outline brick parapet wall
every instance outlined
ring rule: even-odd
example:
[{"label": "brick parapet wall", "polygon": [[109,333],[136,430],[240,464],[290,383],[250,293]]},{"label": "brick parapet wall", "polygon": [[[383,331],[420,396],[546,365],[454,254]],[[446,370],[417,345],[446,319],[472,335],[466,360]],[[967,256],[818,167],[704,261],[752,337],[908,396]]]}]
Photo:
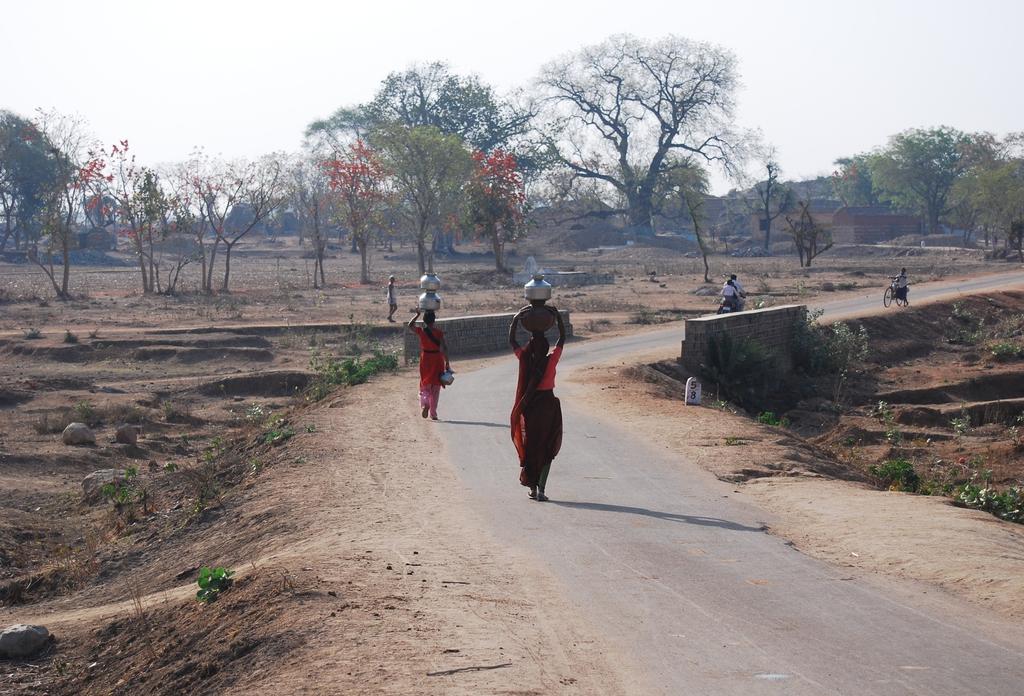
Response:
[{"label": "brick parapet wall", "polygon": [[792,366],[791,346],[795,327],[804,320],[806,309],[805,305],[788,305],[751,311],[687,319],[684,325],[684,338],[682,343],[681,360],[690,373],[699,374],[707,363],[707,356],[711,339],[727,332],[733,340],[742,339],[755,340],[776,357],[779,369],[788,371]]},{"label": "brick parapet wall", "polygon": [[[508,349],[508,330],[514,314],[510,313],[494,314],[462,317],[438,318],[435,325],[444,332],[451,357],[490,353]],[[416,334],[407,330],[404,336],[404,356],[406,364],[419,359],[419,340]],[[573,333],[569,310],[559,310],[565,326],[567,337],[571,337]],[[545,334],[553,346],[558,338],[557,323]],[[516,337],[524,345],[529,339],[529,333],[520,327]]]}]

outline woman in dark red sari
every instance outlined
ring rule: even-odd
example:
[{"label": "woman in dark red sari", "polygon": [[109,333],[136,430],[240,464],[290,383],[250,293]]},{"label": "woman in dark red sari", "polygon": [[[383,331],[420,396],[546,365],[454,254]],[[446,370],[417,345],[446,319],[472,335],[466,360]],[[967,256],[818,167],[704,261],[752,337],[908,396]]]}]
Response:
[{"label": "woman in dark red sari", "polygon": [[434,311],[426,311],[423,315],[423,328],[415,325],[421,314],[418,309],[416,313],[407,326],[418,335],[420,342],[420,385],[419,389],[421,412],[423,419],[429,415],[432,420],[438,420],[437,409],[440,391],[443,386],[440,380],[441,373],[451,368],[448,358],[448,350],[443,331],[434,326],[436,317]]},{"label": "woman in dark red sari", "polygon": [[529,496],[539,501],[546,501],[545,488],[551,464],[560,449],[562,437],[562,417],[559,399],[553,395],[556,367],[562,352],[565,339],[565,330],[562,318],[554,308],[544,307],[554,313],[558,324],[559,338],[555,349],[548,355],[549,343],[542,332],[533,333],[526,347],[520,347],[515,337],[519,322],[524,312],[532,308],[524,309],[515,316],[510,327],[509,341],[519,361],[519,371],[515,403],[511,413],[511,433],[520,461],[520,483],[530,489]]}]

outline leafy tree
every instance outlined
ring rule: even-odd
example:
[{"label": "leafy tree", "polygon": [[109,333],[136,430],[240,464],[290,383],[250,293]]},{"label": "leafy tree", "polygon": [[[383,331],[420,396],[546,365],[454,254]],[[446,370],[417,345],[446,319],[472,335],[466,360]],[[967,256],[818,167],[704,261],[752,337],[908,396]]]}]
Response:
[{"label": "leafy tree", "polygon": [[832,190],[835,196],[846,206],[877,206],[881,203],[874,185],[871,172],[869,155],[860,154],[849,157],[837,159],[834,163],[837,167],[831,177]]},{"label": "leafy tree", "polygon": [[358,138],[354,143],[336,153],[334,157],[323,162],[324,169],[327,174],[330,187],[336,196],[335,203],[340,218],[348,228],[361,256],[361,283],[370,283],[370,246],[378,224],[390,199],[388,188],[388,173],[377,153]]},{"label": "leafy tree", "polygon": [[513,139],[527,131],[531,114],[496,96],[491,87],[481,82],[478,77],[454,75],[446,63],[435,62],[425,65],[413,65],[404,71],[391,73],[382,82],[373,100],[367,104],[341,108],[328,118],[313,122],[307,129],[308,136],[325,138],[336,146],[347,138],[366,138],[373,130],[385,126],[397,125],[413,128],[425,126],[435,128],[443,134],[456,136],[471,148],[487,152],[498,147],[506,148]]},{"label": "leafy tree", "polygon": [[874,183],[883,197],[900,207],[917,211],[924,217],[930,235],[939,232],[940,222],[950,211],[950,193],[954,184],[969,170],[977,137],[946,126],[931,129],[913,129],[893,136],[886,148],[870,157],[870,169]]},{"label": "leafy tree", "polygon": [[610,200],[622,199],[621,211],[637,234],[652,234],[656,194],[661,177],[684,165],[684,155],[733,169],[740,137],[733,132],[734,96],[737,86],[736,61],[731,53],[719,47],[674,36],[651,42],[628,35],[616,35],[597,45],[589,46],[545,66],[537,81],[543,124],[541,134],[552,154],[580,180],[601,182]]},{"label": "leafy tree", "polygon": [[504,273],[504,244],[520,237],[524,230],[526,197],[522,177],[518,171],[514,155],[498,149],[487,155],[478,151],[472,155],[476,166],[467,190],[468,210],[466,216],[468,223],[478,235],[491,240],[496,269]]},{"label": "leafy tree", "polygon": [[56,159],[52,157],[47,140],[34,122],[7,111],[0,110],[0,213],[3,222],[0,250],[4,249],[13,235],[15,249],[23,249],[38,231],[38,215],[43,206],[46,190],[52,185],[56,175],[55,167]]},{"label": "leafy tree", "polygon": [[372,139],[379,145],[383,162],[392,175],[401,211],[412,225],[417,248],[419,272],[433,271],[433,259],[441,226],[455,214],[463,191],[474,168],[474,162],[458,137],[444,134],[433,126],[419,126],[415,127],[387,126],[376,132]]}]

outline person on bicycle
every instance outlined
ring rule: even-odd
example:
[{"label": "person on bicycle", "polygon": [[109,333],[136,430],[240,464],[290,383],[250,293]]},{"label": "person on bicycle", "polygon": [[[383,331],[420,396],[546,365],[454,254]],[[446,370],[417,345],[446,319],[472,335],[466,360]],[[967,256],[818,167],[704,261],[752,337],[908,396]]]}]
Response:
[{"label": "person on bicycle", "polygon": [[731,278],[724,284],[720,294],[723,299],[722,303],[729,307],[730,311],[739,311],[739,294],[733,281]]},{"label": "person on bicycle", "polygon": [[904,267],[897,276],[891,277],[891,278],[896,289],[895,294],[896,298],[904,302],[907,302],[909,288],[906,268]]},{"label": "person on bicycle", "polygon": [[738,279],[736,274],[731,274],[730,279],[736,292],[736,311],[743,311],[747,295]]}]

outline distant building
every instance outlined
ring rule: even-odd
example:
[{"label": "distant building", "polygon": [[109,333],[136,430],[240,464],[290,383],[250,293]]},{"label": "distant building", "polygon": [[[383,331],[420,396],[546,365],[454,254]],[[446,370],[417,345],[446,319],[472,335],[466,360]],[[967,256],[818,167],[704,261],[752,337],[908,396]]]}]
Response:
[{"label": "distant building", "polygon": [[898,237],[922,233],[922,220],[917,216],[899,213],[883,206],[874,207],[843,207],[836,211],[832,217],[832,234],[835,244],[875,244],[888,241]]},{"label": "distant building", "polygon": [[[809,203],[809,211],[814,222],[821,227],[830,228],[834,225],[834,216],[837,210],[841,209],[842,203],[836,200],[823,198],[812,198]],[[797,204],[797,199],[793,199],[793,203],[788,210],[774,219],[772,223],[772,239],[776,242],[785,241],[790,238],[786,236],[789,227],[786,220],[787,215],[795,220],[800,216],[800,210]],[[749,216],[749,230],[752,241],[763,241],[766,224],[762,211],[756,211]]]}]

